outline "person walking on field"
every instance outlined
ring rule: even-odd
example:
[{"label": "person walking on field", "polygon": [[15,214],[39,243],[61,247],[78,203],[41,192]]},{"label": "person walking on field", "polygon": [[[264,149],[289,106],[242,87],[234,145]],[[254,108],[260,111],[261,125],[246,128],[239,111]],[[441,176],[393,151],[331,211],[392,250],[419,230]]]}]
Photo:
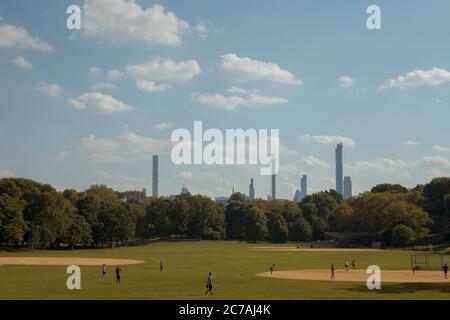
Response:
[{"label": "person walking on field", "polygon": [[446,262],[442,268],[444,272],[444,275],[445,279],[449,279],[447,277],[448,270],[448,266]]},{"label": "person walking on field", "polygon": [[345,260],[345,271],[348,271],[349,263],[349,261],[347,257]]},{"label": "person walking on field", "polygon": [[334,280],[335,278],[335,268],[333,263],[331,266],[331,280]]},{"label": "person walking on field", "polygon": [[104,277],[106,273],[106,266],[104,263],[102,266],[102,277]]},{"label": "person walking on field", "polygon": [[274,270],[275,264],[273,264],[269,266],[270,273],[272,276],[272,274]]},{"label": "person walking on field", "polygon": [[161,260],[159,265],[160,267],[160,272],[164,271],[163,270],[163,268],[164,266],[162,261]]},{"label": "person walking on field", "polygon": [[205,295],[209,294],[207,293],[209,292],[212,296],[212,287],[213,289],[212,282],[212,275],[210,271],[207,278],[206,288],[207,290],[205,291]]},{"label": "person walking on field", "polygon": [[356,269],[356,260],[354,257],[352,260],[352,269]]},{"label": "person walking on field", "polygon": [[116,276],[116,283],[119,284],[121,283],[121,274],[120,276],[121,268],[118,266],[117,265],[115,270]]}]

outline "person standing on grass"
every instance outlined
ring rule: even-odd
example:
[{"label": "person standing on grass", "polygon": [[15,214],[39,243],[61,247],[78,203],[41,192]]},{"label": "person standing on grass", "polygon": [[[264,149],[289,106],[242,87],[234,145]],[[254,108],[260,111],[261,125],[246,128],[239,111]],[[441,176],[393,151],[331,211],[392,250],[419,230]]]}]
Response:
[{"label": "person standing on grass", "polygon": [[106,272],[106,266],[104,263],[102,266],[102,278],[105,276]]},{"label": "person standing on grass", "polygon": [[121,283],[121,274],[120,276],[121,268],[118,266],[117,265],[115,270],[116,276],[116,283],[119,284]]},{"label": "person standing on grass", "polygon": [[159,265],[160,267],[160,272],[164,271],[163,270],[163,268],[164,266],[162,261],[161,260]]},{"label": "person standing on grass", "polygon": [[348,271],[349,263],[349,261],[347,257],[345,260],[345,271]]},{"label": "person standing on grass", "polygon": [[269,266],[270,273],[272,276],[272,274],[274,270],[275,264],[273,264]]},{"label": "person standing on grass", "polygon": [[449,279],[447,277],[448,270],[448,266],[446,262],[442,268],[444,272],[444,275],[445,279]]},{"label": "person standing on grass", "polygon": [[335,278],[335,268],[333,263],[331,266],[331,280],[334,280]]},{"label": "person standing on grass", "polygon": [[356,269],[356,260],[354,257],[352,260],[352,269]]},{"label": "person standing on grass", "polygon": [[212,275],[210,271],[207,278],[206,288],[207,290],[205,291],[205,295],[209,294],[207,293],[209,292],[212,296],[212,287],[213,289],[212,282]]}]

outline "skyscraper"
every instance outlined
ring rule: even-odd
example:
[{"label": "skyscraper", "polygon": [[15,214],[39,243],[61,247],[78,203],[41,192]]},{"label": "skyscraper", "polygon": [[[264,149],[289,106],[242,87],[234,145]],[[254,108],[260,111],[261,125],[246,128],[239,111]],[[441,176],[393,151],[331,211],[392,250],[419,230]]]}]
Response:
[{"label": "skyscraper", "polygon": [[249,186],[249,200],[254,200],[255,198],[254,180],[254,179],[252,177],[251,182]]},{"label": "skyscraper", "polygon": [[154,155],[153,158],[152,177],[152,196],[156,198],[158,197],[158,155]]},{"label": "skyscraper", "polygon": [[343,143],[338,143],[336,149],[335,148],[336,164],[336,190],[339,194],[343,195]]},{"label": "skyscraper", "polygon": [[344,179],[344,193],[343,195],[344,199],[348,199],[348,198],[352,197],[352,181],[350,176],[346,176]]},{"label": "skyscraper", "polygon": [[307,195],[307,175],[303,175],[301,179],[301,200],[303,200]]},{"label": "skyscraper", "polygon": [[272,174],[271,183],[272,192],[271,195],[271,200],[276,200],[276,174]]}]

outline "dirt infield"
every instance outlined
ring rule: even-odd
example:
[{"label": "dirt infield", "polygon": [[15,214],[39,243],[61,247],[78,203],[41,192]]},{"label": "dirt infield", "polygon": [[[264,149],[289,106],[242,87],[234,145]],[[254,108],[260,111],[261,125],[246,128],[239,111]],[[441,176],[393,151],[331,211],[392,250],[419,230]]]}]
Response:
[{"label": "dirt infield", "polygon": [[0,257],[0,265],[35,265],[48,266],[52,265],[57,266],[63,265],[64,266],[73,265],[96,266],[103,265],[103,264],[111,266],[114,265],[123,265],[140,264],[145,263],[145,261],[139,260],[116,259],[100,258],[64,258],[42,257]]},{"label": "dirt infield", "polygon": [[289,252],[373,252],[382,251],[381,249],[361,248],[305,248],[299,247],[301,248],[291,247],[278,247],[272,246],[266,247],[260,246],[262,247],[252,247],[249,249],[256,251],[266,251]]},{"label": "dirt infield", "polygon": [[[416,272],[414,276],[411,270],[381,270],[381,282],[406,283],[450,283],[449,279],[445,281],[443,272],[435,271],[424,271]],[[310,270],[274,271],[272,275],[268,272],[256,274],[256,276],[282,279],[303,280],[332,281],[330,270],[326,269],[312,269]],[[346,272],[345,270],[335,270],[335,281],[342,281],[366,283],[369,274],[366,273],[366,270],[350,270]]]}]

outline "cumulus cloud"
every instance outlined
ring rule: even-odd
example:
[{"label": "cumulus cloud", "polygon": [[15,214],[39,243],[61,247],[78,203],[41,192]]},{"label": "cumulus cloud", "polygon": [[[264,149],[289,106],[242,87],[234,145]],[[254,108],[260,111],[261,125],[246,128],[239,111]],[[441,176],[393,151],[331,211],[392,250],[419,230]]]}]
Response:
[{"label": "cumulus cloud", "polygon": [[114,84],[106,82],[98,82],[93,85],[93,90],[98,91],[104,90],[108,90],[117,89],[117,88]]},{"label": "cumulus cloud", "polygon": [[305,142],[306,143],[313,143],[326,144],[326,145],[330,144],[334,144],[343,143],[345,147],[352,147],[356,144],[353,139],[346,137],[338,135],[333,136],[323,135],[315,135],[317,136],[306,134],[301,137],[301,141]]},{"label": "cumulus cloud", "polygon": [[247,57],[242,58],[233,53],[229,53],[221,56],[221,60],[217,69],[219,74],[232,81],[237,82],[244,82],[260,80],[285,85],[302,85],[302,81],[296,78],[294,74],[286,70],[281,69],[276,63],[267,62],[255,60]]},{"label": "cumulus cloud", "polygon": [[177,176],[177,178],[179,178],[183,180],[185,180],[192,181],[193,179],[193,173],[190,171],[184,171],[180,172]]},{"label": "cumulus cloud", "polygon": [[136,86],[139,90],[149,92],[164,92],[170,89],[172,85],[166,84],[156,84],[155,82],[151,81],[143,80],[139,79],[137,80],[136,81]]},{"label": "cumulus cloud", "polygon": [[299,163],[309,166],[314,167],[324,168],[328,168],[331,166],[326,162],[321,160],[315,157],[310,155],[311,156],[302,157],[299,161]]},{"label": "cumulus cloud", "polygon": [[433,148],[436,151],[441,152],[445,152],[449,151],[449,149],[445,147],[438,145],[434,145]]},{"label": "cumulus cloud", "polygon": [[0,24],[0,48],[28,49],[36,51],[49,52],[54,51],[54,48],[50,45],[36,37],[31,36],[26,30],[25,28],[7,24]]},{"label": "cumulus cloud", "polygon": [[142,136],[130,130],[125,128],[120,136],[116,139],[100,139],[92,134],[87,137],[81,139],[81,146],[82,150],[86,151],[90,159],[95,162],[117,163],[118,162],[132,162],[141,159],[149,160],[154,154],[160,154],[168,150],[170,143],[168,140],[159,140],[146,136]]},{"label": "cumulus cloud", "polygon": [[111,187],[115,190],[121,191],[140,190],[145,183],[145,182],[142,178],[138,178],[134,177],[121,173],[113,173],[105,171],[100,171],[96,173],[96,175],[98,180],[97,184],[105,184]]},{"label": "cumulus cloud", "polygon": [[405,140],[407,141],[403,141],[401,144],[401,145],[414,147],[415,146],[419,146],[420,144],[419,142],[410,140]]},{"label": "cumulus cloud", "polygon": [[94,92],[90,93],[85,93],[81,95],[77,98],[72,98],[68,100],[68,104],[73,108],[78,110],[90,112],[98,114],[109,114],[119,112],[127,112],[132,111],[134,107],[112,97],[112,96],[103,94],[98,92]]},{"label": "cumulus cloud", "polygon": [[93,77],[97,77],[102,75],[102,70],[100,68],[96,67],[90,67],[88,71],[89,75]]},{"label": "cumulus cloud", "polygon": [[171,122],[163,122],[159,123],[153,126],[152,128],[156,130],[163,130],[170,129],[174,127],[174,124]]},{"label": "cumulus cloud", "polygon": [[444,157],[436,155],[437,156],[426,156],[416,161],[415,160],[415,165],[432,165],[437,166],[450,167],[450,160]]},{"label": "cumulus cloud", "polygon": [[129,65],[125,68],[128,76],[134,79],[140,79],[150,81],[163,82],[161,81],[176,82],[185,82],[193,78],[201,73],[201,69],[200,66],[196,60],[189,60],[177,62],[171,59],[157,57],[143,64]]},{"label": "cumulus cloud", "polygon": [[350,88],[354,87],[355,83],[356,80],[350,76],[346,75],[343,75],[345,76],[341,76],[338,80],[338,83],[341,88]]},{"label": "cumulus cloud", "polygon": [[40,82],[36,87],[36,89],[40,94],[45,95],[51,97],[58,97],[62,94],[64,90],[57,84],[49,84],[45,82]]},{"label": "cumulus cloud", "polygon": [[258,90],[247,90],[236,87],[231,87],[227,92],[231,95],[213,94],[191,94],[192,98],[199,103],[205,106],[223,110],[232,111],[242,107],[247,108],[258,108],[276,105],[286,104],[289,100],[274,96],[267,96],[260,94]]},{"label": "cumulus cloud", "polygon": [[135,0],[86,0],[83,11],[84,15],[83,20],[83,34],[88,37],[119,42],[136,41],[152,45],[160,45],[179,46],[182,42],[182,35],[187,32],[198,32],[204,35],[207,30],[204,24],[193,26],[188,22],[177,17],[176,14],[170,11],[166,11],[164,7],[156,4],[146,9],[142,8]]},{"label": "cumulus cloud", "polygon": [[122,79],[123,77],[123,73],[121,71],[117,70],[112,70],[108,72],[107,77],[109,81],[117,81]]},{"label": "cumulus cloud", "polygon": [[21,56],[18,56],[16,57],[10,61],[13,65],[19,68],[26,69],[32,69],[33,67],[33,66],[28,60]]},{"label": "cumulus cloud", "polygon": [[393,159],[386,158],[382,159],[377,159],[370,161],[365,160],[356,162],[351,164],[347,164],[347,168],[351,170],[367,170],[390,171],[395,171],[399,169],[405,168],[408,166],[407,162],[397,159]]},{"label": "cumulus cloud", "polygon": [[450,81],[450,71],[443,69],[434,67],[430,70],[420,70],[420,69],[398,76],[397,78],[389,80],[379,88],[382,90],[392,88],[406,89],[411,87],[420,86],[437,86]]}]

